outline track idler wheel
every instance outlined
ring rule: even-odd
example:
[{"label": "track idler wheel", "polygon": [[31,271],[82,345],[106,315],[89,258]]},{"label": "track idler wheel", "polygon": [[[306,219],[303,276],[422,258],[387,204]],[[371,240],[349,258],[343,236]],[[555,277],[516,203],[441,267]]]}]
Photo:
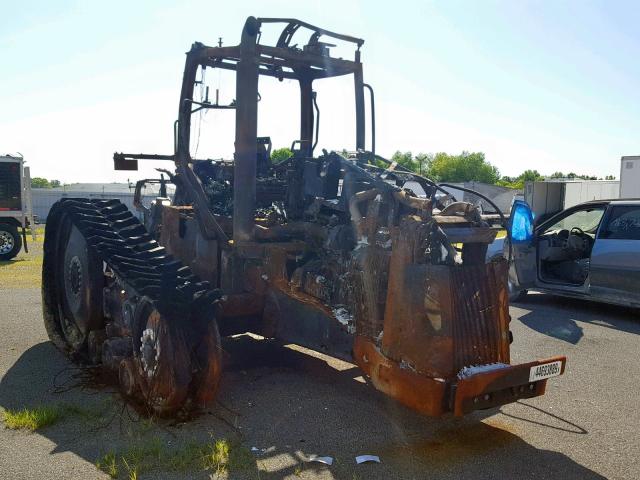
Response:
[{"label": "track idler wheel", "polygon": [[195,406],[199,408],[204,408],[211,403],[217,394],[222,368],[222,357],[221,340],[216,321],[209,321],[205,333],[203,334],[192,355],[192,363],[195,372],[193,386],[193,401]]},{"label": "track idler wheel", "polygon": [[[157,415],[169,415],[188,404],[201,408],[207,405],[215,396],[221,372],[221,351],[220,338],[215,320],[209,311],[209,321],[202,319],[196,322],[186,321],[171,321],[156,309],[149,306],[139,319],[134,348],[135,361],[138,367],[140,389],[146,405]],[[121,380],[121,386],[125,394],[132,390],[129,385]]]},{"label": "track idler wheel", "polygon": [[89,246],[81,233],[72,223],[68,215],[62,214],[51,230],[47,229],[44,252],[42,287],[45,325],[50,338],[59,349],[74,359],[89,360],[87,349],[87,340],[91,331],[102,329],[104,321],[102,313],[102,297],[103,281],[102,263]]}]

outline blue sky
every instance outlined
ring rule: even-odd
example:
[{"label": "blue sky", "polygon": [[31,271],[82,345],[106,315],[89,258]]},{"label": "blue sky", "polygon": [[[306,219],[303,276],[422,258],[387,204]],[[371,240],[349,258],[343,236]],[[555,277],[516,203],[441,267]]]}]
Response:
[{"label": "blue sky", "polygon": [[[640,2],[508,1],[387,2],[311,1],[302,2],[122,1],[99,2],[2,0],[0,23],[0,153],[22,152],[32,168],[32,175],[71,181],[121,181],[151,173],[151,165],[138,174],[112,171],[112,151],[172,153],[172,123],[176,116],[184,53],[195,40],[214,45],[221,36],[226,44],[236,44],[246,16],[295,17],[328,29],[364,38],[365,80],[375,87],[378,130],[377,151],[386,156],[396,151],[435,152],[481,151],[507,176],[533,167],[546,174],[558,171],[619,176],[619,156],[640,154]],[[353,148],[351,84],[338,81],[318,88],[322,118],[320,147]],[[260,134],[271,135],[277,147],[289,145],[297,130],[297,111],[294,85],[261,85]],[[204,117],[200,138],[203,155],[230,156],[233,118],[216,113]],[[232,79],[209,72],[212,87],[220,89],[221,98],[233,98]]]}]

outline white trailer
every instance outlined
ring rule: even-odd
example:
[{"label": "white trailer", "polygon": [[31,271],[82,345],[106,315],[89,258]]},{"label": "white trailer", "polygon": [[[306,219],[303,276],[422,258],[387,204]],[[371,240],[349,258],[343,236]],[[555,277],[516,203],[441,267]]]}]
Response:
[{"label": "white trailer", "polygon": [[623,156],[621,159],[620,184],[620,198],[640,198],[640,156]]},{"label": "white trailer", "polygon": [[609,199],[617,199],[620,195],[620,182],[613,180],[579,180],[572,180],[526,182],[524,192],[525,201],[529,204],[533,212],[536,223],[560,211],[575,205],[592,200]]},{"label": "white trailer", "polygon": [[26,240],[26,229],[30,224],[32,237],[35,240],[35,233],[32,204],[30,172],[29,167],[25,167],[23,157],[6,155],[0,157],[0,261],[5,261],[15,257],[23,246],[28,251]]}]

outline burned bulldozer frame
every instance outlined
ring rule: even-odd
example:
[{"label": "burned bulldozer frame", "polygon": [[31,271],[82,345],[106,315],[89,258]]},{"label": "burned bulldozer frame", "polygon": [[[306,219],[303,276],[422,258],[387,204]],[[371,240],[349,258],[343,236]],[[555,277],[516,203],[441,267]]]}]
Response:
[{"label": "burned bulldozer frame", "polygon": [[[187,55],[174,134],[175,152],[171,155],[114,154],[115,169],[136,170],[138,160],[174,160],[176,173],[166,172],[176,188],[173,199],[166,198],[166,189],[149,208],[140,202],[141,181],[136,189],[136,206],[145,213],[144,227],[116,201],[65,200],[55,207],[47,226],[43,288],[45,322],[53,342],[69,354],[118,370],[125,394],[145,400],[157,412],[169,413],[187,403],[204,404],[213,398],[220,374],[220,336],[249,332],[294,343],[356,363],[376,388],[421,413],[436,415],[452,412],[457,415],[543,394],[548,378],[564,371],[564,356],[511,366],[506,259],[486,261],[487,246],[506,225],[501,212],[486,216],[474,204],[458,201],[442,186],[375,155],[374,89],[364,83],[360,57],[361,39],[334,33],[294,19],[248,18],[238,46],[208,47],[196,42]],[[300,135],[291,158],[275,165],[270,162],[270,138],[258,136],[258,81],[262,75],[297,80],[300,87]],[[353,75],[356,119],[355,152],[348,156],[326,151],[313,157],[318,138],[318,116],[313,81],[344,75]],[[217,108],[236,110],[234,161],[201,160],[190,157],[191,117],[196,110]],[[229,105],[194,99],[197,72],[204,67],[236,71],[236,99]],[[332,57],[323,37],[355,46],[353,61]],[[275,46],[260,44],[261,28],[269,23],[285,25]],[[365,89],[371,92],[371,152],[365,146]],[[312,34],[303,48],[291,44],[293,36],[305,30]],[[534,374],[537,365],[553,365],[540,374]]]}]

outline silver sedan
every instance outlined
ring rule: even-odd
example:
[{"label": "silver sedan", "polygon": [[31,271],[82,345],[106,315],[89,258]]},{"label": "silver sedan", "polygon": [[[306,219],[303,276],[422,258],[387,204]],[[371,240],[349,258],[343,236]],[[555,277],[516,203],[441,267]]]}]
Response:
[{"label": "silver sedan", "polygon": [[[526,203],[519,201],[512,210],[510,228],[512,239],[512,259],[509,280],[509,285],[512,299],[520,299],[531,289],[564,296],[576,297],[609,303],[635,307],[640,307],[640,200],[600,200],[583,203],[560,212],[532,229],[533,219]],[[505,239],[498,239],[490,247],[487,255],[490,259],[500,255],[508,256],[509,242]]]}]

